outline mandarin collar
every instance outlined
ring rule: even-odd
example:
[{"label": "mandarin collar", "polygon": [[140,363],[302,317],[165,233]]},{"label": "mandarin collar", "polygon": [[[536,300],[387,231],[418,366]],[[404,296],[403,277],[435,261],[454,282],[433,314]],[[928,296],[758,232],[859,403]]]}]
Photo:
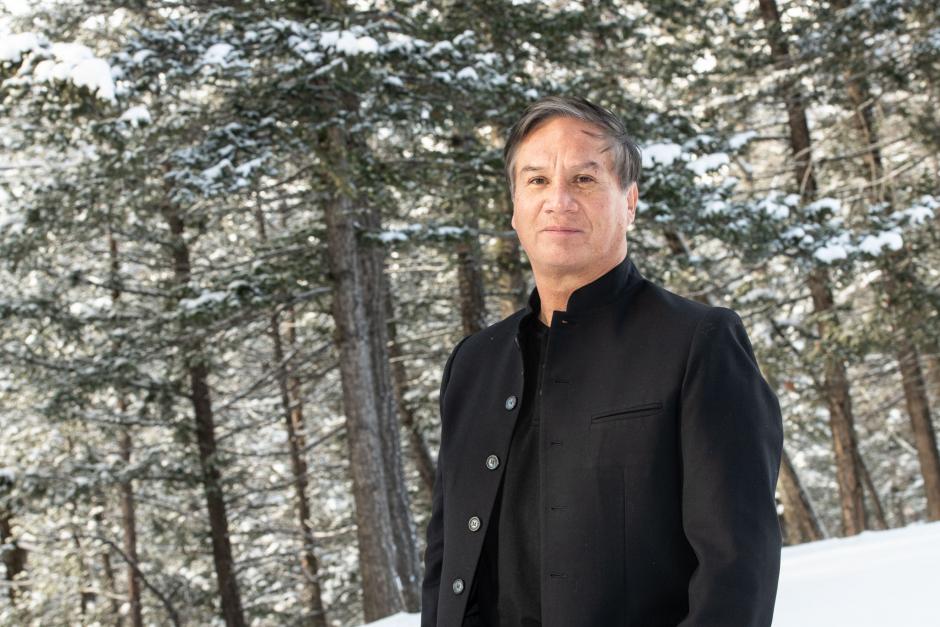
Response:
[{"label": "mandarin collar", "polygon": [[[627,253],[624,259],[601,276],[594,280],[574,290],[569,297],[566,310],[559,313],[576,315],[600,308],[614,301],[623,290],[639,281],[642,277]],[[526,313],[537,315],[540,311],[541,305],[537,287],[533,287],[530,293],[526,307]]]}]

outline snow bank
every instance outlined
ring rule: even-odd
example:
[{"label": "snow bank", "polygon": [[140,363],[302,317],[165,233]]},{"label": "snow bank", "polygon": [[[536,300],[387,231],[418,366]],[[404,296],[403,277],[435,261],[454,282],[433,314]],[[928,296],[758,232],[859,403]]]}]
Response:
[{"label": "snow bank", "polygon": [[[884,531],[868,531],[850,538],[836,538],[784,548],[773,627],[828,627],[849,624],[853,627],[883,627],[888,624],[909,627],[935,627],[938,622],[934,600],[937,590],[936,564],[940,563],[940,521]],[[419,627],[420,614],[399,613],[372,623],[368,627]]]}]

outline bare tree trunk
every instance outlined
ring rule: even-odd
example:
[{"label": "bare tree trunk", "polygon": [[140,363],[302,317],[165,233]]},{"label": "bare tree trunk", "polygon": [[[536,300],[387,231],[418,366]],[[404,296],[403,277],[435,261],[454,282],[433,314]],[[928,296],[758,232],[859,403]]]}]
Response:
[{"label": "bare tree trunk", "polygon": [[[115,617],[115,624],[119,625],[123,624],[123,619],[120,615],[120,607],[117,600],[119,598],[113,569],[109,553],[110,549],[110,545],[105,545],[99,556],[100,558],[105,587],[108,592],[112,615]],[[96,526],[99,530],[97,535],[101,535],[100,529],[103,518],[101,512],[97,512],[94,516]]]},{"label": "bare tree trunk", "polygon": [[462,326],[464,335],[472,334],[486,327],[486,313],[484,281],[481,266],[481,255],[479,237],[476,232],[479,226],[479,220],[474,216],[466,224],[474,233],[461,239],[456,245],[458,274],[458,288]]},{"label": "bare tree trunk", "polygon": [[[269,334],[272,339],[274,363],[278,364],[277,378],[285,424],[295,497],[295,508],[302,546],[299,555],[303,580],[303,591],[301,605],[305,610],[302,623],[314,627],[327,627],[328,623],[323,603],[319,578],[319,563],[315,554],[316,539],[313,532],[311,515],[307,493],[307,477],[308,469],[304,453],[306,446],[305,427],[299,405],[301,401],[298,394],[292,398],[290,376],[292,369],[285,355],[282,345],[280,316],[276,310],[271,313],[269,324]],[[266,228],[262,209],[258,206],[255,213],[260,241],[267,242]]]},{"label": "bare tree trunk", "polygon": [[396,402],[401,412],[402,423],[407,433],[412,458],[421,478],[421,488],[425,495],[427,502],[430,502],[434,479],[435,466],[425,439],[415,419],[414,413],[406,402],[404,396],[408,386],[407,370],[402,360],[402,352],[397,340],[397,328],[395,310],[389,282],[384,282],[384,298],[386,310],[390,322],[388,326],[389,338],[389,352],[394,380],[394,386]]},{"label": "bare tree trunk", "polygon": [[[131,479],[125,479],[119,483],[124,553],[126,558],[127,598],[130,610],[129,614],[133,627],[143,627],[140,581],[138,575],[139,564],[137,550],[136,523],[133,485]],[[110,265],[112,276],[112,285],[120,285],[118,278],[120,267],[117,242],[109,225],[108,234]],[[123,426],[118,433],[118,444],[121,458],[125,465],[130,464],[133,445],[130,430]],[[127,415],[128,406],[123,393],[116,390],[119,414],[123,416]],[[116,286],[111,293],[112,306],[115,310],[123,292]],[[119,340],[115,340],[115,346],[119,346]]]},{"label": "bare tree trunk", "polygon": [[385,428],[380,415],[372,347],[372,330],[368,321],[367,287],[360,260],[362,255],[357,235],[356,222],[365,218],[348,191],[349,171],[346,138],[341,128],[334,126],[326,130],[323,145],[338,182],[325,209],[328,260],[333,281],[332,315],[336,326],[336,342],[339,352],[344,405],[349,443],[350,466],[356,510],[360,570],[362,579],[364,621],[370,622],[402,610],[404,601],[399,585],[396,538],[389,502],[389,485],[383,460]]},{"label": "bare tree trunk", "polygon": [[801,483],[785,447],[782,457],[779,480],[784,508],[783,514],[787,524],[787,543],[791,545],[824,539],[826,535],[821,525],[810,500]]},{"label": "bare tree trunk", "polygon": [[[865,529],[865,515],[862,484],[856,464],[858,457],[850,390],[844,362],[838,355],[826,351],[824,370],[826,399],[829,411],[840,495],[844,535],[855,535]],[[812,162],[812,147],[804,104],[798,85],[792,81],[784,87],[784,99],[788,116],[791,152],[794,160],[794,177],[803,202],[808,204],[815,198],[817,187]],[[824,341],[840,323],[835,313],[828,269],[816,267],[807,279],[812,297],[820,337]],[[761,15],[765,25],[773,59],[778,68],[791,68],[792,63],[787,44],[781,29],[779,11],[775,0],[759,0]]]},{"label": "bare tree trunk", "polygon": [[[405,479],[401,449],[401,427],[400,412],[389,359],[389,339],[387,303],[388,279],[385,270],[385,247],[373,241],[360,248],[359,264],[362,277],[374,375],[375,395],[381,431],[388,500],[396,551],[396,569],[402,588],[402,593],[406,611],[417,613],[420,609],[420,563],[418,557],[416,532],[410,506],[410,499]],[[361,222],[368,230],[381,230],[381,215],[375,207],[364,208]]]},{"label": "bare tree trunk", "polygon": [[872,514],[875,520],[874,526],[869,524],[869,528],[874,528],[883,530],[888,528],[887,522],[878,493],[874,485],[866,464],[861,456],[859,451],[859,456],[857,460],[857,466],[860,471],[864,485],[867,491],[872,507],[867,509],[866,512]]},{"label": "bare tree trunk", "polygon": [[[526,273],[520,258],[520,246],[518,238],[514,236],[509,238],[500,237],[497,243],[497,262],[499,269],[498,289],[501,295],[500,302],[500,318],[506,318],[520,308],[525,306],[528,294],[527,289]],[[507,230],[511,230],[512,204],[508,192],[496,200],[502,209],[500,215],[503,222],[499,226]]]},{"label": "bare tree trunk", "polygon": [[[185,367],[188,371],[200,465],[208,512],[213,549],[214,564],[219,588],[222,613],[227,627],[244,627],[245,623],[235,571],[222,481],[218,463],[213,412],[208,380],[209,371],[205,355],[205,348],[200,338],[188,339],[184,348]],[[175,283],[181,291],[189,286],[191,273],[190,253],[188,245],[183,237],[185,225],[176,207],[168,200],[160,207],[172,238],[172,255]]]},{"label": "bare tree trunk", "polygon": [[[131,479],[121,481],[120,486],[123,538],[124,551],[129,563],[126,570],[127,590],[127,597],[130,610],[131,624],[135,627],[143,627],[140,581],[137,572],[139,561],[137,553],[136,522],[134,493]],[[119,434],[119,448],[121,457],[125,464],[130,464],[132,450],[132,441],[129,432],[126,428],[122,428]],[[123,396],[118,399],[119,409],[123,416],[127,409]]]},{"label": "bare tree trunk", "polygon": [[[854,535],[866,529],[862,481],[857,464],[859,459],[857,439],[854,423],[849,384],[844,363],[838,355],[824,350],[824,370],[826,398],[828,405],[840,496],[844,535]],[[834,319],[832,292],[829,286],[828,270],[818,267],[811,272],[808,281],[816,313],[832,314],[820,316],[817,323],[820,337],[823,341],[830,336],[837,321],[830,323],[827,319]]]},{"label": "bare tree trunk", "polygon": [[[907,250],[903,249],[882,255],[882,288],[887,298],[893,326],[896,345],[896,357],[899,365],[907,408],[915,438],[927,502],[928,519],[932,521],[940,520],[940,460],[928,397],[917,349],[909,334],[918,326],[917,314],[909,311],[903,301],[904,273],[909,271],[911,260]],[[891,183],[885,175],[882,155],[878,145],[880,140],[878,127],[874,112],[874,99],[866,79],[856,74],[850,65],[844,72],[848,97],[854,108],[853,121],[864,147],[864,173],[868,181],[867,194],[871,204],[884,203],[886,215],[895,212]],[[833,7],[843,10],[851,5],[851,0],[832,0]]]}]

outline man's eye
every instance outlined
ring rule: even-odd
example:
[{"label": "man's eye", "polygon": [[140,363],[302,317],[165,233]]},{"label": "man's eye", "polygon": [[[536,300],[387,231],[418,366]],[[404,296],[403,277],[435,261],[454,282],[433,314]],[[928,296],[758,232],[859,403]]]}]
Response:
[{"label": "man's eye", "polygon": [[578,182],[583,184],[585,183],[589,183],[594,181],[594,178],[590,176],[586,175],[580,175],[576,178]]},{"label": "man's eye", "polygon": [[530,185],[531,184],[541,184],[545,181],[545,177],[534,177],[529,180]]}]

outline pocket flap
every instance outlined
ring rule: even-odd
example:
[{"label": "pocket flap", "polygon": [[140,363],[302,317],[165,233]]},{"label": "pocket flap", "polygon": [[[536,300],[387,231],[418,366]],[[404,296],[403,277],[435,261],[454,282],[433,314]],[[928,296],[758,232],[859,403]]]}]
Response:
[{"label": "pocket flap", "polygon": [[611,409],[596,413],[591,416],[591,420],[592,424],[616,420],[634,418],[656,414],[662,412],[662,403],[658,401],[651,401],[620,408]]}]

